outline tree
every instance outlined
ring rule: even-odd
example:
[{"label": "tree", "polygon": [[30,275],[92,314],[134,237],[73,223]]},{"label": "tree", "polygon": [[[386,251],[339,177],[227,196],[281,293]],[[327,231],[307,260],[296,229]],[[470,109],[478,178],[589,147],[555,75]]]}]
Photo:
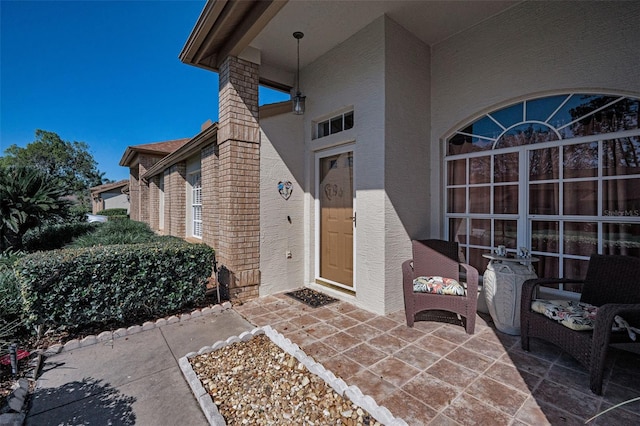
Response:
[{"label": "tree", "polygon": [[62,140],[57,133],[37,129],[35,133],[36,139],[23,148],[13,144],[5,150],[4,157],[0,157],[0,166],[13,166],[34,168],[42,172],[51,179],[55,179],[61,185],[65,196],[75,196],[79,202],[86,206],[90,206],[89,193],[89,188],[102,184],[104,174],[97,169],[97,163],[89,151],[89,146],[84,142],[70,142]]},{"label": "tree", "polygon": [[65,192],[56,179],[52,179],[44,173],[36,169],[16,166],[6,167],[0,164],[0,252],[8,248],[21,249],[23,236],[27,230],[36,227],[49,220],[64,216],[67,212],[69,201],[63,199]]}]

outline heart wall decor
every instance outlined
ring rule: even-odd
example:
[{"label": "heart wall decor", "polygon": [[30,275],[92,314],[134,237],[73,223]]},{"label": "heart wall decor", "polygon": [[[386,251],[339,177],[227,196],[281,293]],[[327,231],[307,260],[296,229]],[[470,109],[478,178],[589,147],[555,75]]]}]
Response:
[{"label": "heart wall decor", "polygon": [[287,201],[290,197],[292,193],[293,189],[293,184],[289,181],[280,181],[278,184],[278,191],[282,197]]}]

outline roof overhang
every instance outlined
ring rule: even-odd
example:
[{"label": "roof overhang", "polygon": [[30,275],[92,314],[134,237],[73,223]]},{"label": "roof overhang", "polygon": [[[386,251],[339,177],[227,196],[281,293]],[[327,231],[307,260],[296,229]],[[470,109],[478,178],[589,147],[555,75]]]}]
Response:
[{"label": "roof overhang", "polygon": [[[241,57],[245,54],[251,55],[255,61],[255,50],[248,49],[251,42],[266,26],[271,20],[286,4],[288,0],[251,0],[243,1],[218,0],[207,2],[179,56],[180,60],[184,63],[217,72],[223,60],[229,56]],[[260,81],[261,84],[270,85],[277,84],[282,91],[290,88],[277,83],[268,81]]]},{"label": "roof overhang", "polygon": [[142,178],[146,180],[163,172],[169,167],[194,155],[202,148],[208,145],[217,143],[217,137],[218,123],[214,123],[203,130],[188,142],[156,163],[143,174]]}]

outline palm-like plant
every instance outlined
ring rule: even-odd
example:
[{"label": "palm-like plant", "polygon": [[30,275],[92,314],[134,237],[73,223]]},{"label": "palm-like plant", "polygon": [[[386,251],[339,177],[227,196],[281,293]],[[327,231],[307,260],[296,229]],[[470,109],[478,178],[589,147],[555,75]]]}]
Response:
[{"label": "palm-like plant", "polygon": [[70,203],[62,198],[65,194],[63,187],[54,179],[49,178],[41,172],[31,168],[21,167],[0,167],[0,250],[10,247],[20,249],[22,245],[22,237],[27,230],[37,226],[47,220],[64,214]]}]

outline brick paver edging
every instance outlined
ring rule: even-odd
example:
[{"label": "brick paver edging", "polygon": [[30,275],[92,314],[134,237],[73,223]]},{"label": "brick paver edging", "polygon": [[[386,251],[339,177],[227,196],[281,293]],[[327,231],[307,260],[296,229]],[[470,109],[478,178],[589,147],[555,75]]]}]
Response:
[{"label": "brick paver edging", "polygon": [[379,422],[389,426],[408,426],[404,420],[393,416],[391,412],[385,407],[379,406],[371,396],[363,394],[359,388],[354,385],[348,386],[341,378],[337,378],[333,373],[309,356],[297,345],[267,325],[263,327],[258,327],[248,332],[244,332],[238,336],[233,336],[224,341],[219,341],[210,346],[205,346],[197,352],[192,352],[179,359],[179,364],[184,376],[210,424],[214,426],[225,426],[226,422],[218,410],[212,399],[193,370],[189,359],[199,355],[209,353],[237,342],[245,342],[251,340],[254,336],[264,334],[285,352],[293,356],[311,372],[321,378],[339,394],[365,410]]},{"label": "brick paver edging", "polygon": [[189,320],[190,319],[222,312],[231,308],[232,306],[230,302],[225,302],[213,306],[195,310],[189,314],[174,315],[154,321],[149,321],[145,322],[141,325],[136,325],[125,328],[120,328],[114,331],[104,331],[97,335],[90,335],[80,339],[73,339],[63,344],[56,344],[49,347],[44,352],[45,356],[49,356],[63,352],[79,348],[93,345],[98,343],[112,340],[118,338],[127,336],[167,325]]}]

